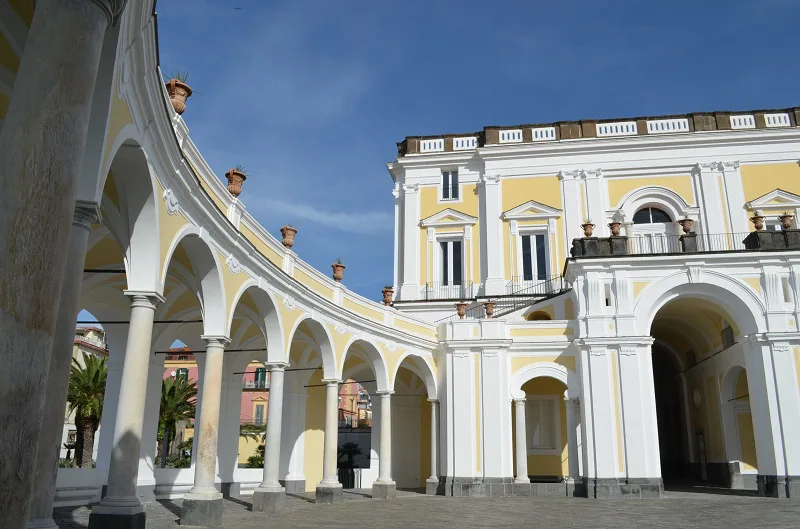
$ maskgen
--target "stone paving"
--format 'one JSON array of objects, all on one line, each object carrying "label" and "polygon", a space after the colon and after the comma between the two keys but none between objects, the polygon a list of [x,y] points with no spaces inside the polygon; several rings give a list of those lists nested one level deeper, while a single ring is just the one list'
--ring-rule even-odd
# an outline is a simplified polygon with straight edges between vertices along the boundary
[{"label": "stone paving", "polygon": [[[398,498],[390,501],[372,500],[369,491],[347,491],[345,495],[346,501],[336,505],[317,505],[313,503],[313,494],[290,496],[287,503],[288,511],[277,515],[266,515],[249,512],[249,497],[225,499],[224,527],[229,529],[260,528],[348,528],[402,529],[455,527],[462,528],[613,528],[617,529],[637,528],[800,528],[800,501],[763,498],[724,494],[706,494],[695,492],[668,492],[665,498],[652,500],[592,500],[576,498],[467,498],[433,497],[413,492],[398,491]],[[179,528],[180,500],[163,500],[147,506],[147,529]],[[89,507],[57,509],[56,521],[61,529],[85,529],[88,525]]]}]

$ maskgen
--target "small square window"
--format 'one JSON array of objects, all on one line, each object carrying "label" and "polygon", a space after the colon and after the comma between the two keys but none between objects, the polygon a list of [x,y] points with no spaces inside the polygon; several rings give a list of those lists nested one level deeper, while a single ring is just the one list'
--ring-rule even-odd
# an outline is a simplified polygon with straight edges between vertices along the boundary
[{"label": "small square window", "polygon": [[456,171],[442,171],[442,192],[441,196],[442,200],[458,200],[460,195],[459,193],[458,172]]}]

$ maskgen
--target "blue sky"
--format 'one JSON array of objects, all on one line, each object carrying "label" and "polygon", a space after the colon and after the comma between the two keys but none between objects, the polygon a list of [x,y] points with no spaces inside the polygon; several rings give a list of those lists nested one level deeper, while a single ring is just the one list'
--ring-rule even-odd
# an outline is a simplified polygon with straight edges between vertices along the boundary
[{"label": "blue sky", "polygon": [[800,0],[646,1],[478,1],[462,0],[391,1],[161,0],[157,5],[161,67],[166,72],[187,71],[194,94],[184,115],[193,139],[220,178],[228,168],[240,163],[250,172],[241,197],[250,212],[274,235],[287,222],[299,229],[295,249],[300,257],[327,274],[337,256],[347,265],[344,284],[370,299],[380,299],[380,287],[393,281],[393,186],[384,164],[396,155],[395,143],[406,136],[480,130],[484,125],[507,125],[587,118],[608,118],[704,111],[786,107],[800,104],[797,30]]}]

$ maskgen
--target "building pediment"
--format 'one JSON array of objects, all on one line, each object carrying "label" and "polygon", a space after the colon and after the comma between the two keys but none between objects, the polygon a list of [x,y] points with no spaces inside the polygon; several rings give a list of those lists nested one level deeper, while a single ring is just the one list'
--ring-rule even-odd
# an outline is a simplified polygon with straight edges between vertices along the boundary
[{"label": "building pediment", "polygon": [[502,213],[504,220],[521,220],[544,219],[557,218],[561,216],[562,211],[547,205],[531,200]]},{"label": "building pediment", "polygon": [[448,208],[421,221],[421,227],[455,227],[473,225],[477,223],[477,218],[455,210]]},{"label": "building pediment", "polygon": [[747,203],[746,205],[748,209],[775,208],[796,208],[800,207],[800,196],[780,189],[776,189]]}]

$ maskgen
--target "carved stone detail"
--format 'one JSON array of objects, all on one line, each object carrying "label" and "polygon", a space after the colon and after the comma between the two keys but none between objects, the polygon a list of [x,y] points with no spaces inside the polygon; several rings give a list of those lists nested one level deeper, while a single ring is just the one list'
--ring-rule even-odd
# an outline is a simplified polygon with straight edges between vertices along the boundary
[{"label": "carved stone detail", "polygon": [[177,198],[174,194],[171,189],[166,189],[162,195],[168,214],[173,215],[177,215],[179,211],[179,204]]}]

